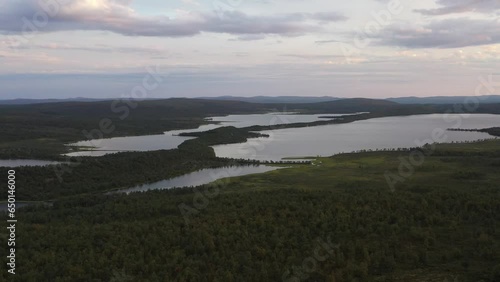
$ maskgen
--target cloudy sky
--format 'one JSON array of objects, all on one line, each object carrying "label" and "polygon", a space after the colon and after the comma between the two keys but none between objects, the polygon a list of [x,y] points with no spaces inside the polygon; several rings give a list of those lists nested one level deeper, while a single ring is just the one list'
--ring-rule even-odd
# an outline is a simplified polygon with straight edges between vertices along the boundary
[{"label": "cloudy sky", "polygon": [[147,90],[149,98],[170,97],[285,95],[355,97],[379,98],[383,97],[473,95],[481,77],[492,76],[500,81],[500,0],[361,0],[341,1],[319,0],[33,0],[0,0],[0,99],[84,97],[107,98],[127,96],[149,76],[148,71],[161,75],[159,85]]}]

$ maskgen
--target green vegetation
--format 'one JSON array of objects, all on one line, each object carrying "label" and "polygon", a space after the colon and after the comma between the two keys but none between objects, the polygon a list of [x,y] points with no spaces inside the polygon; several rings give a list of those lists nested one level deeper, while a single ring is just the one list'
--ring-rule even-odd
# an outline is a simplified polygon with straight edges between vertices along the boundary
[{"label": "green vegetation", "polygon": [[[402,158],[408,158],[410,151],[369,152],[316,159],[313,165],[300,165],[263,174],[240,177],[193,189],[176,189],[126,195],[90,195],[56,200],[52,207],[28,207],[18,212],[18,248],[16,254],[20,261],[14,281],[279,281],[285,278],[301,277],[300,281],[451,281],[480,281],[491,282],[500,280],[500,194],[499,186],[500,140],[489,140],[477,143],[438,145],[405,181],[397,184],[392,193],[383,174],[387,171],[397,172]],[[306,272],[302,266],[305,259],[314,256],[318,238],[339,245],[325,260],[317,261],[314,271]],[[188,225],[178,208],[181,203],[195,208],[194,202],[207,189],[213,193],[219,187],[219,193],[207,199],[208,203],[190,213]],[[0,236],[0,245],[6,245],[6,230]],[[147,165],[151,169],[161,166],[161,162]],[[19,173],[19,180],[29,176]],[[119,154],[109,158],[120,158],[124,156]]]},{"label": "green vegetation", "polygon": [[[140,184],[153,182],[178,176],[204,168],[208,168],[242,164],[244,161],[216,158],[213,150],[205,145],[176,150],[166,150],[147,152],[129,152],[106,155],[98,158],[87,157],[73,158],[68,159],[69,162],[57,166],[23,167],[16,168],[16,174],[19,175],[17,197],[21,200],[50,200],[58,198],[91,193],[98,193],[112,189],[125,188]],[[5,199],[7,194],[0,197]]]},{"label": "green vegetation", "polygon": [[[199,99],[167,99],[165,100],[148,100],[139,102],[132,100],[102,101],[94,102],[73,102],[27,105],[0,105],[0,158],[24,158],[61,159],[60,154],[69,150],[64,144],[83,140],[138,135],[159,134],[168,130],[195,128],[202,124],[207,124],[206,117],[234,114],[242,114],[291,111],[303,113],[341,113],[368,112],[372,114],[346,118],[345,123],[361,118],[434,113],[444,113],[450,109],[454,112],[469,112],[463,105],[404,105],[382,100],[362,99],[349,99],[318,103],[304,104],[259,104],[234,101],[219,101]],[[500,113],[500,104],[481,104],[473,111],[479,113]],[[321,121],[309,126],[331,123],[327,121]],[[307,124],[294,124],[286,127],[307,126]]]},{"label": "green vegetation", "polygon": [[[173,177],[204,168],[243,164],[242,160],[219,159],[215,155],[211,145],[243,142],[250,138],[266,136],[253,131],[349,122],[376,117],[447,112],[451,105],[400,105],[392,102],[364,99],[353,99],[311,104],[293,104],[291,109],[279,104],[255,104],[240,102],[179,99],[140,102],[122,101],[112,110],[112,102],[78,103],[62,103],[20,106],[0,106],[0,158],[39,158],[64,160],[70,163],[49,167],[22,167],[16,169],[17,200],[50,201],[18,210],[17,241],[18,275],[10,278],[5,271],[0,277],[16,281],[281,281],[360,281],[442,281],[458,276],[460,281],[500,281],[500,206],[500,174],[500,140],[491,140],[474,143],[437,145],[435,150],[413,148],[413,152],[426,153],[425,161],[390,189],[385,177],[387,171],[398,174],[402,158],[408,158],[412,152],[406,150],[366,152],[317,159],[308,165],[293,164],[287,169],[225,180],[193,189],[176,189],[124,195],[107,195],[102,192]],[[119,153],[96,158],[85,157],[65,159],[58,156],[67,150],[63,144],[89,138],[152,134],[168,130],[193,128],[208,122],[203,118],[218,115],[257,113],[270,111],[298,111],[302,113],[332,113],[371,112],[331,120],[275,126],[224,127],[205,132],[182,134],[198,138],[186,141],[174,150]],[[339,245],[323,260],[317,261],[313,271],[304,271],[304,259],[314,256],[318,238]],[[499,105],[479,105],[475,112],[500,113]],[[114,129],[101,135],[90,130],[102,128],[102,119],[107,121],[104,127]],[[6,246],[7,230],[0,231],[0,244]],[[498,127],[482,131],[498,136]],[[453,112],[464,112],[463,107],[455,106]]]},{"label": "green vegetation", "polygon": [[32,159],[55,160],[60,160],[65,159],[60,155],[67,152],[67,148],[65,148],[64,143],[54,138],[40,138],[36,139],[25,139],[14,141],[10,141],[0,142],[0,159]]},{"label": "green vegetation", "polygon": [[320,117],[326,120],[320,120],[311,122],[291,123],[287,124],[269,125],[261,126],[263,125],[256,125],[242,128],[250,132],[257,131],[275,130],[279,129],[292,128],[301,128],[306,127],[319,126],[331,124],[339,124],[348,123],[356,121],[363,120],[380,117],[387,116],[386,114],[378,113],[365,113],[361,114],[355,114],[346,116],[338,117],[327,117],[329,116]]},{"label": "green vegetation", "polygon": [[193,137],[198,137],[193,139],[183,142],[179,148],[184,148],[187,146],[191,146],[194,144],[201,146],[211,146],[223,144],[241,143],[246,142],[249,138],[268,137],[270,135],[252,132],[245,128],[238,128],[231,126],[226,126],[203,132],[181,133],[180,136]]},{"label": "green vegetation", "polygon": [[0,128],[0,158],[28,158],[61,159],[60,154],[68,150],[63,144],[83,140],[137,135],[158,134],[168,130],[195,128],[202,124],[206,124],[205,117],[217,115],[256,113],[270,111],[276,108],[256,104],[228,101],[217,101],[186,99],[170,99],[166,100],[137,102],[132,100],[114,101],[57,103],[16,106],[0,106],[0,120],[2,124]]},{"label": "green vegetation", "polygon": [[500,127],[492,127],[494,128],[483,129],[482,131],[491,134],[489,135],[498,136],[500,137]]},{"label": "green vegetation", "polygon": [[[249,132],[246,130],[233,127],[224,127],[201,133],[183,134],[187,136],[198,136],[198,138],[185,141],[178,149],[143,152],[126,152],[106,155],[98,158],[90,157],[79,157],[67,158],[64,163],[54,166],[28,167],[21,167],[16,169],[18,175],[22,175],[18,181],[18,185],[23,188],[19,190],[17,196],[24,200],[50,200],[58,198],[90,193],[97,193],[114,189],[131,187],[140,184],[153,182],[178,176],[201,169],[253,163],[259,163],[251,161],[217,158],[213,150],[210,146],[218,144],[238,143],[245,142],[248,138],[267,137],[267,135]],[[0,198],[7,198],[6,194]]]},{"label": "green vegetation", "polygon": [[475,132],[482,132],[487,133],[493,136],[500,136],[500,127],[492,127],[494,128],[478,129],[458,129],[452,128],[447,130],[454,131],[458,131]]}]

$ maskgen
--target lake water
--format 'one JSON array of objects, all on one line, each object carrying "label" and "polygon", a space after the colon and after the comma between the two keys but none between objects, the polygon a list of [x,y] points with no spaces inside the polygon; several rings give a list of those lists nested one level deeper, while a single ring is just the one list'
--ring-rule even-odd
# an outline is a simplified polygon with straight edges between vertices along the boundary
[{"label": "lake water", "polygon": [[[415,140],[423,140],[431,138],[433,129],[462,128],[484,128],[500,126],[500,115],[477,114],[473,115],[449,115],[445,121],[442,114],[423,115],[379,118],[344,124],[329,125],[316,127],[292,128],[261,132],[272,137],[252,139],[245,143],[214,146],[216,154],[221,157],[239,158],[265,160],[279,160],[285,157],[326,156],[343,152],[349,152],[365,149],[375,149],[405,147],[412,147],[416,146]],[[254,125],[274,125],[301,122],[310,122],[320,120],[321,114],[315,115],[280,114],[272,113],[268,114],[234,115],[211,118],[215,122],[221,123],[204,125],[196,129],[168,131],[164,134],[156,135],[112,138],[79,142],[74,145],[83,146],[96,146],[97,150],[70,153],[71,156],[97,156],[122,151],[147,151],[165,149],[174,149],[184,141],[193,138],[176,136],[183,132],[196,132],[208,130],[223,126],[244,127]],[[486,133],[472,132],[455,132],[447,131],[445,142],[460,141],[470,141],[492,137]],[[331,116],[343,116],[341,115],[327,115]]]},{"label": "lake water", "polygon": [[59,164],[59,162],[51,161],[38,160],[18,159],[13,159],[11,160],[0,160],[0,167],[11,167],[32,166],[42,166]]},{"label": "lake water", "polygon": [[141,185],[127,189],[123,189],[111,192],[112,193],[123,193],[140,192],[149,190],[166,189],[177,187],[194,187],[210,183],[220,179],[231,177],[241,176],[259,173],[262,173],[282,168],[280,167],[275,167],[260,165],[254,166],[235,166],[201,170],[178,177],[153,183]]},{"label": "lake water", "polygon": [[[418,141],[428,140],[432,143],[433,130],[452,128],[464,128],[473,129],[500,126],[500,115],[479,114],[469,115],[448,115],[445,121],[442,114],[423,115],[398,117],[389,117],[358,121],[352,123],[300,128],[293,128],[269,131],[262,131],[263,134],[269,134],[271,138],[262,138],[250,139],[245,143],[214,146],[217,156],[222,157],[264,160],[279,160],[286,157],[319,156],[328,156],[343,152],[350,152],[360,150],[406,147],[415,147]],[[443,142],[462,141],[470,141],[491,138],[489,134],[477,132],[465,132],[445,131]]]},{"label": "lake water", "polygon": [[[78,142],[70,145],[96,147],[93,151],[83,151],[68,153],[67,156],[101,156],[106,154],[127,151],[149,151],[167,149],[175,149],[183,142],[194,137],[183,137],[175,135],[185,132],[197,132],[209,130],[224,126],[232,126],[240,128],[255,125],[264,125],[262,126],[285,124],[303,122],[311,122],[320,120],[320,114],[312,115],[304,115],[277,113],[270,113],[266,114],[236,115],[230,115],[222,117],[214,117],[209,120],[220,123],[216,124],[210,124],[201,126],[197,129],[185,130],[178,130],[168,131],[163,134],[156,135],[121,137],[105,139],[98,139]],[[343,116],[341,115],[327,115],[330,116]]]}]

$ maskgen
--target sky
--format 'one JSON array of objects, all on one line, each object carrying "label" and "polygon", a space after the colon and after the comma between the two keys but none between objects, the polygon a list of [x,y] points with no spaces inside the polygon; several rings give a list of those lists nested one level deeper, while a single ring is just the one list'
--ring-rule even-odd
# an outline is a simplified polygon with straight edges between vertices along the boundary
[{"label": "sky", "polygon": [[342,1],[320,0],[24,0],[0,0],[0,99],[27,98],[67,98],[78,97],[101,98],[133,97],[152,98],[218,96],[321,96],[381,98],[411,96],[475,96],[482,80],[498,81],[498,89],[483,86],[481,94],[500,94],[500,0],[358,0]]}]

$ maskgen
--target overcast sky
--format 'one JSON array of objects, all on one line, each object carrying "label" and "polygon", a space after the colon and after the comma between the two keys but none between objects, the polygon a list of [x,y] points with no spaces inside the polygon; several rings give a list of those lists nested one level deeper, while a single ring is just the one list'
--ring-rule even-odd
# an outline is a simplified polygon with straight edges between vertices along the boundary
[{"label": "overcast sky", "polygon": [[500,82],[500,0],[357,0],[343,1],[319,0],[88,0],[0,0],[0,98],[57,98],[78,97],[111,98],[127,95],[147,77],[147,68],[161,74],[161,84],[147,91],[149,98],[169,97],[287,95],[380,98],[384,97],[473,95],[481,77],[492,75]]}]

